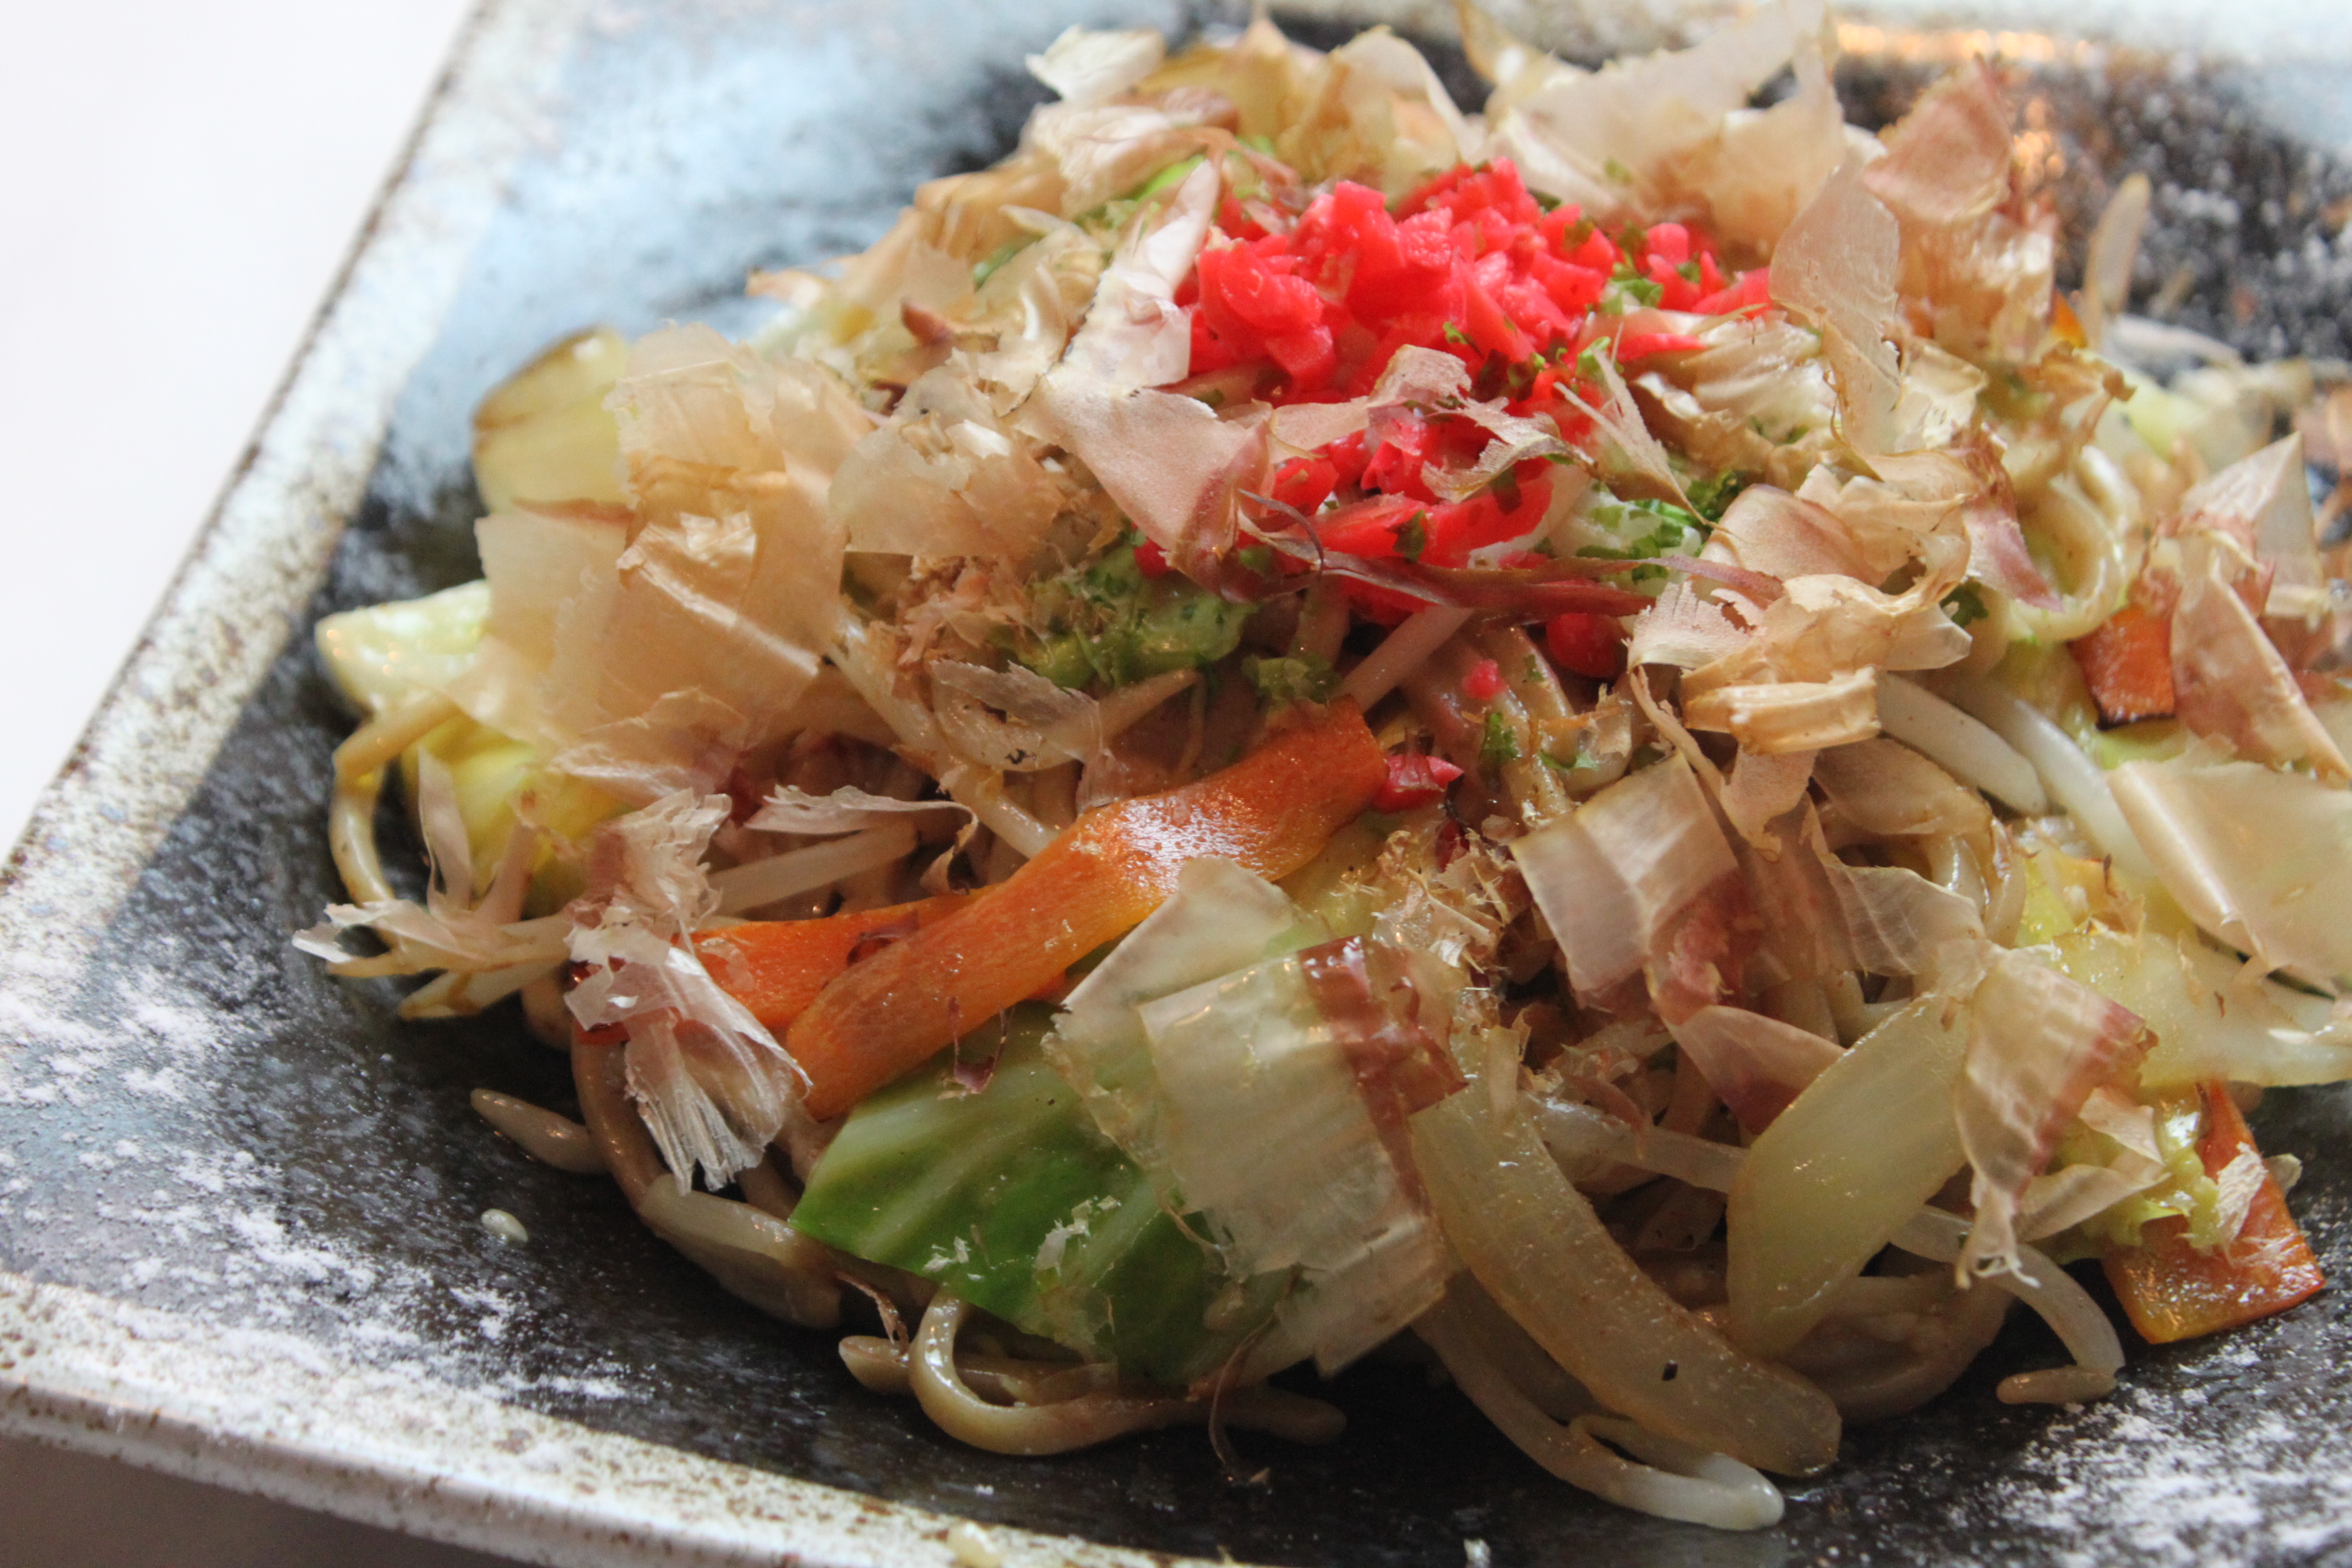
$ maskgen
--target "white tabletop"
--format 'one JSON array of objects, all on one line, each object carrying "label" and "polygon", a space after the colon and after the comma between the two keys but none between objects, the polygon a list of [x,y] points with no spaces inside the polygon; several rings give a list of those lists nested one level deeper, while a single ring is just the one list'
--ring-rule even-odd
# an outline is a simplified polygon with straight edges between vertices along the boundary
[{"label": "white tabletop", "polygon": [[0,521],[0,840],[14,843],[39,790],[57,771],[230,473],[407,135],[468,8],[467,0],[115,0],[103,5],[0,5],[0,470],[8,476]]},{"label": "white tabletop", "polygon": [[[0,841],[14,843],[38,793],[60,765],[226,479],[401,148],[469,7],[467,0],[113,0],[110,5],[0,6],[0,472],[7,475],[0,535]],[[0,1442],[0,1567],[77,1568],[85,1563],[443,1565],[492,1561],[72,1456]]]}]

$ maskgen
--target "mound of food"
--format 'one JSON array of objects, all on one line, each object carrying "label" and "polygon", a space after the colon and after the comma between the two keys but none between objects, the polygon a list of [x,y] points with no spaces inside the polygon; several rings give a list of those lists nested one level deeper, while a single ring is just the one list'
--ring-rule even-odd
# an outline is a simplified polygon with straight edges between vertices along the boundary
[{"label": "mound of food", "polygon": [[[1031,65],[1056,93],[1001,165],[929,184],[875,247],[824,271],[754,277],[779,312],[749,343],[696,326],[573,339],[490,395],[476,421],[483,582],[323,621],[320,651],[365,721],[339,752],[331,838],[353,900],[299,941],[347,976],[434,974],[402,1012],[446,1017],[509,999],[572,1060],[583,1123],[490,1094],[483,1113],[535,1153],[615,1177],[646,1223],[750,1301],[814,1329],[870,1308],[882,1331],[841,1342],[851,1370],[984,1448],[1044,1454],[1186,1419],[1326,1437],[1339,1413],[1267,1377],[1304,1361],[1328,1373],[1410,1332],[1516,1443],[1559,1477],[1627,1507],[1738,1529],[1780,1517],[1773,1483],[1832,1463],[1843,1425],[1906,1411],[1951,1384],[2022,1300],[2054,1327],[2073,1362],[2007,1380],[2011,1401],[2095,1399],[2125,1363],[2117,1330],[2064,1265],[2095,1258],[2144,1338],[2202,1335],[2294,1306],[2323,1280],[2241,1110],[2263,1089],[2352,1078],[2352,809],[2347,593],[2305,462],[2352,449],[2352,395],[2294,365],[2199,371],[2168,387],[2130,368],[2124,303],[2146,183],[2118,192],[2072,301],[2054,288],[2055,222],[2014,184],[2009,109],[1987,66],[1954,72],[1881,137],[1843,122],[1820,6],[1780,3],[1676,53],[1580,70],[1464,15],[1487,103],[1465,113],[1412,46],[1381,29],[1319,54],[1260,22],[1171,54],[1156,35],[1069,33]],[[373,825],[394,770],[432,862],[421,898],[395,893]]]}]

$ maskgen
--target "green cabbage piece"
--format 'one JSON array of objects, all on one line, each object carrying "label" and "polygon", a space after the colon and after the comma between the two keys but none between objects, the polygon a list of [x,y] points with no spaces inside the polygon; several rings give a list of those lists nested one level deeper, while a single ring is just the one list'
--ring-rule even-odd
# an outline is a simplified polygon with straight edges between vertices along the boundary
[{"label": "green cabbage piece", "polygon": [[[627,805],[584,781],[548,769],[544,751],[461,716],[427,733],[401,755],[399,765],[407,800],[416,799],[419,755],[429,751],[447,767],[473,858],[476,889],[487,889],[517,820],[517,805],[527,790],[534,796],[534,818],[554,833],[576,842],[584,839],[596,824],[627,811]],[[554,845],[543,842],[534,861],[523,913],[530,918],[554,913],[585,890],[585,866],[559,853]]]},{"label": "green cabbage piece", "polygon": [[326,616],[318,624],[314,640],[324,669],[341,695],[367,717],[373,718],[462,673],[472,663],[491,612],[489,583],[480,579],[416,599],[379,604]]},{"label": "green cabbage piece", "polygon": [[[1040,1044],[1052,1021],[1051,1009],[1032,1004],[1008,1013],[994,1076],[976,1093],[958,1084],[949,1057],[860,1102],[817,1166],[791,1222],[797,1230],[851,1254],[921,1276],[1022,1329],[1161,1383],[1182,1387],[1219,1370],[1269,1316],[1287,1276],[1236,1281],[1159,1201],[1151,1178],[1102,1135],[1074,1089],[1045,1059]],[[967,1062],[996,1047],[999,1026],[992,1022],[958,1046]]]},{"label": "green cabbage piece", "polygon": [[[490,607],[489,584],[478,580],[425,597],[358,608],[322,618],[315,637],[322,665],[340,692],[366,716],[373,718],[459,676],[471,663],[486,629]],[[472,853],[474,886],[486,889],[516,821],[516,806],[527,789],[535,794],[536,818],[556,833],[575,839],[626,806],[583,781],[547,770],[545,751],[459,715],[434,730],[403,753],[398,763],[407,799],[415,800],[419,755],[428,751],[447,766]],[[554,912],[583,889],[583,871],[543,844],[533,868],[525,912],[532,917]]]}]

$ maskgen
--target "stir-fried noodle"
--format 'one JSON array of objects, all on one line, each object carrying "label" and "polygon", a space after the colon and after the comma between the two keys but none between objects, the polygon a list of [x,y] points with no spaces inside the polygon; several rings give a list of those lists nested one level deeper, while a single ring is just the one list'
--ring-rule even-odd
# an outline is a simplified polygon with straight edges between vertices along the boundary
[{"label": "stir-fried noodle", "polygon": [[[2074,1404],[2116,1387],[2120,1336],[2068,1267],[2096,1259],[2143,1337],[2177,1340],[2292,1308],[2322,1281],[2241,1111],[2262,1089],[2352,1078],[2340,988],[2352,969],[2347,590],[2306,476],[2346,477],[2352,391],[2306,364],[2162,384],[2133,360],[2162,330],[2123,312],[2147,189],[2126,184],[2073,300],[2054,290],[2051,225],[2012,172],[2000,80],[1979,63],[1938,82],[1883,137],[1842,124],[1818,7],[1782,0],[1685,52],[1579,71],[1463,13],[1490,100],[1465,113],[1409,45],[1382,31],[1318,54],[1260,22],[1171,55],[1153,35],[1069,33],[1032,65],[1057,93],[1001,166],[927,184],[889,236],[827,273],[759,276],[777,319],[747,344],[695,326],[574,339],[493,394],[477,422],[484,583],[329,618],[320,647],[364,721],[338,752],[329,841],[352,900],[299,942],[347,976],[432,975],[403,1014],[446,1017],[505,1001],[571,1059],[581,1120],[483,1089],[477,1110],[536,1159],[616,1182],[645,1223],[747,1301],[840,1342],[855,1377],[992,1452],[1045,1455],[1182,1422],[1325,1440],[1340,1413],[1266,1378],[1307,1360],[1327,1376],[1410,1331],[1508,1437],[1553,1475],[1625,1507],[1734,1530],[1776,1522],[1783,1476],[1832,1464],[1843,1426],[1909,1411],[1955,1381],[2023,1301],[2067,1358],[2008,1378],[2004,1400]],[[432,862],[421,897],[400,897],[374,835],[393,775]]]}]

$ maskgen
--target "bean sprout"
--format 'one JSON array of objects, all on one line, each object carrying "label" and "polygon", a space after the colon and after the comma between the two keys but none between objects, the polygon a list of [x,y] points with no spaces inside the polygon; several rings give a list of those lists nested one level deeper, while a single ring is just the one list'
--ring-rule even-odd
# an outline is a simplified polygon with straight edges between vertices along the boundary
[{"label": "bean sprout", "polygon": [[1938,682],[1952,701],[1987,725],[2030,762],[2052,798],[2070,815],[2096,845],[2120,867],[2153,883],[2156,872],[2117,805],[2100,769],[2055,722],[2019,698],[1981,678],[1952,675]]},{"label": "bean sprout", "polygon": [[918,835],[912,824],[895,822],[829,841],[753,861],[712,875],[709,884],[720,896],[720,913],[741,913],[880,868],[894,867],[915,849]]},{"label": "bean sprout", "polygon": [[487,1089],[476,1089],[470,1098],[471,1108],[534,1158],[555,1168],[580,1174],[602,1173],[605,1169],[604,1157],[586,1127],[553,1111]]},{"label": "bean sprout", "polygon": [[1438,607],[1417,612],[1400,624],[1377,648],[1349,672],[1336,694],[1368,711],[1466,625],[1474,612],[1462,608]]},{"label": "bean sprout", "polygon": [[2032,763],[1996,730],[1897,674],[1882,675],[1878,687],[1879,714],[1884,731],[1942,765],[1958,777],[2023,814],[2037,815],[2048,809],[2047,795]]},{"label": "bean sprout", "polygon": [[[1762,1530],[1780,1521],[1786,1504],[1779,1489],[1756,1469],[1721,1454],[1707,1453],[1616,1417],[1580,1414],[1563,1425],[1549,1415],[1490,1356],[1475,1321],[1451,1295],[1415,1322],[1415,1331],[1434,1350],[1464,1393],[1528,1456],[1558,1478],[1613,1502],[1663,1517],[1730,1530]],[[1632,1462],[1611,1450],[1611,1443],[1646,1462]]]}]

